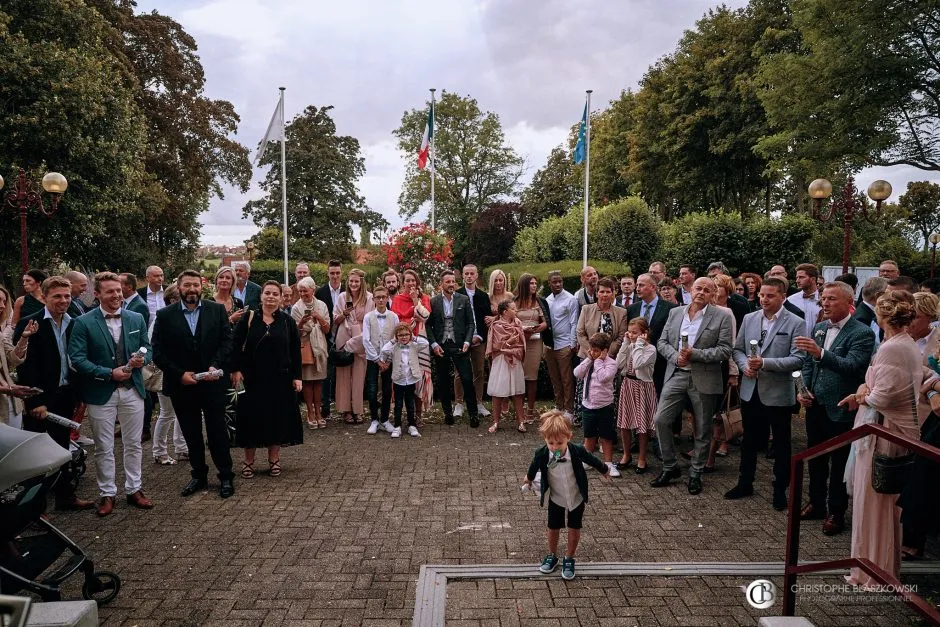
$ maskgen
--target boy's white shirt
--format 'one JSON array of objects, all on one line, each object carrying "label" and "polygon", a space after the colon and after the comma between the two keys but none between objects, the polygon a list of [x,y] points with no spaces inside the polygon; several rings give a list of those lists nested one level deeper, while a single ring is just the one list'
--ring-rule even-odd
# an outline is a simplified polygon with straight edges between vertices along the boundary
[{"label": "boy's white shirt", "polygon": [[[366,356],[368,361],[380,361],[380,346],[372,341],[372,335],[371,326],[373,322],[378,325],[377,315],[381,313],[376,309],[367,313],[364,319],[362,338]],[[395,328],[399,323],[399,318],[395,313],[386,307],[384,314],[386,315],[385,324],[382,334],[393,333]],[[379,338],[380,343],[382,338]]]}]

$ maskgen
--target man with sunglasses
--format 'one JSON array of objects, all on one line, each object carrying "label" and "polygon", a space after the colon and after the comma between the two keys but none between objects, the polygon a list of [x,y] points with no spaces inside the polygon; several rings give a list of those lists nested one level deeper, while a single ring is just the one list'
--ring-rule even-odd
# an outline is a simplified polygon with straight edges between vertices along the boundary
[{"label": "man with sunglasses", "polygon": [[797,348],[796,338],[803,333],[804,321],[783,307],[787,286],[783,280],[772,277],[765,280],[760,289],[759,298],[761,309],[746,315],[737,336],[732,355],[742,374],[740,389],[743,433],[738,484],[725,494],[725,499],[738,499],[752,495],[756,469],[757,453],[767,449],[769,430],[773,429],[774,467],[773,507],[779,511],[786,509],[790,475],[791,437],[791,418],[797,395],[792,372],[801,370],[805,354]]}]

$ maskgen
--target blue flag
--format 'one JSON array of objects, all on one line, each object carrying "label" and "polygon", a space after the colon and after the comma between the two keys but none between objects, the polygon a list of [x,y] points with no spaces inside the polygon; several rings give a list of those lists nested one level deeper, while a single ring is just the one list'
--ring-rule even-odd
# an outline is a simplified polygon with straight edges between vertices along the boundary
[{"label": "blue flag", "polygon": [[585,104],[584,112],[580,124],[578,134],[578,139],[574,151],[574,164],[581,164],[585,158],[586,142],[587,108],[587,104]]}]

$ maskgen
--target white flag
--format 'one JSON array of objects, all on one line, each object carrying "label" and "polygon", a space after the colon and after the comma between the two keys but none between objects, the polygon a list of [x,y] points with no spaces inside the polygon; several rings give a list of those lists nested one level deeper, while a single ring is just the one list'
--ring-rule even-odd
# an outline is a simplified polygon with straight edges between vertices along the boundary
[{"label": "white flag", "polygon": [[255,161],[255,166],[259,163],[263,156],[269,142],[274,141],[279,141],[284,139],[284,125],[283,102],[283,95],[279,100],[278,104],[273,114],[265,135],[258,150]]}]

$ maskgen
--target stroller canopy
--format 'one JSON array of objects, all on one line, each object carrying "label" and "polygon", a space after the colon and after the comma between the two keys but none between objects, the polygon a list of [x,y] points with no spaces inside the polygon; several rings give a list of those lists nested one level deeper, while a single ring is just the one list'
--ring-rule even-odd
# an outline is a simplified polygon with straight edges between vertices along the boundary
[{"label": "stroller canopy", "polygon": [[27,479],[42,476],[60,467],[71,459],[71,453],[59,445],[46,434],[25,431],[0,423],[0,491],[5,490]]}]

